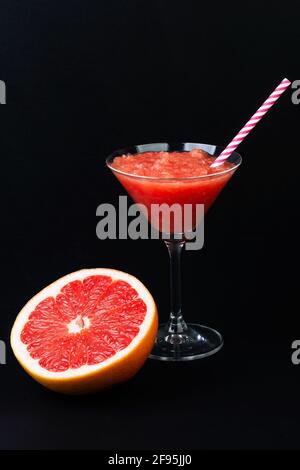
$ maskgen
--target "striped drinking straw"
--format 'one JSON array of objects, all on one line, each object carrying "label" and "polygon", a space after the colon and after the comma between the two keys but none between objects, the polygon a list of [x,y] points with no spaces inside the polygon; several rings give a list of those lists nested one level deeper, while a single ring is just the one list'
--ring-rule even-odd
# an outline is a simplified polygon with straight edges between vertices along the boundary
[{"label": "striped drinking straw", "polygon": [[274,104],[285,90],[288,88],[291,83],[288,79],[284,78],[281,82],[277,87],[264,102],[260,108],[256,112],[249,120],[217,158],[211,166],[212,167],[216,167],[222,164],[232,153],[250,132]]}]

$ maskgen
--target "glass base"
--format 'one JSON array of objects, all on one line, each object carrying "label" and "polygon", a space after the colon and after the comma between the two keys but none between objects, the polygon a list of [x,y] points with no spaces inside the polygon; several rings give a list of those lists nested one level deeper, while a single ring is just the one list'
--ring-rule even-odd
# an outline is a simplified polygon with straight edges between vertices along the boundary
[{"label": "glass base", "polygon": [[163,324],[159,326],[157,337],[151,353],[149,357],[153,359],[165,361],[183,361],[199,359],[212,355],[219,351],[223,345],[223,337],[215,330],[205,326],[194,324],[187,324],[187,329],[180,333],[175,334],[168,331],[168,324]]}]

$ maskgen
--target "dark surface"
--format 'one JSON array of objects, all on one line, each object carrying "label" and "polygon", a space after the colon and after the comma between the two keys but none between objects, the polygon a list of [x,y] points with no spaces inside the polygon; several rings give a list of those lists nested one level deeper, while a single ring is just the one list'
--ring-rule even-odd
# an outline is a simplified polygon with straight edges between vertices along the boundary
[{"label": "dark surface", "polygon": [[168,316],[168,262],[166,249],[160,241],[99,241],[95,234],[97,205],[103,202],[115,202],[123,190],[104,165],[105,156],[115,149],[136,143],[159,141],[192,141],[226,144],[285,75],[292,80],[299,79],[298,60],[299,5],[295,2],[271,14],[268,4],[243,4],[243,8],[211,2],[197,9],[198,2],[162,1],[143,2],[135,1],[89,2],[0,0],[0,78],[7,84],[7,105],[0,107],[2,219],[1,230],[1,298],[0,339],[6,341],[8,349],[7,364],[0,367],[0,448],[9,449],[248,448],[298,448],[300,367],[291,364],[291,342],[300,337],[300,325],[296,281],[298,241],[299,173],[298,127],[300,107],[291,103],[291,91],[287,92],[239,148],[245,161],[206,218],[206,247],[200,252],[186,252],[184,259],[184,311],[187,319],[214,326],[224,334],[226,347],[216,356],[192,363],[176,364],[148,362],[134,380],[113,390],[91,397],[73,398],[56,395],[33,382],[20,368],[9,349],[9,335],[15,316],[29,298],[56,278],[83,267],[115,267],[134,274],[148,286],[157,301],[162,320]]}]

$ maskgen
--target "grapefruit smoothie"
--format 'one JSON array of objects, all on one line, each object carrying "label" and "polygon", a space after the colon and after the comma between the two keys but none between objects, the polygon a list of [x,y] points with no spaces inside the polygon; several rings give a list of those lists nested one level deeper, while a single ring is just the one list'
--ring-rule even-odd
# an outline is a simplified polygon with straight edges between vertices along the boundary
[{"label": "grapefruit smoothie", "polygon": [[[149,222],[164,235],[163,239],[169,252],[170,270],[170,314],[168,322],[160,325],[154,347],[150,355],[153,359],[168,361],[181,361],[199,359],[214,354],[222,348],[223,342],[222,335],[212,328],[193,323],[186,323],[183,317],[181,302],[181,255],[188,237],[188,232],[194,230],[219,194],[241,163],[241,156],[234,151],[228,159],[212,168],[211,165],[220,157],[225,149],[212,144],[184,142],[163,142],[138,145],[116,151],[107,158],[106,163],[123,186],[148,217]],[[153,208],[164,206],[164,209],[153,217]],[[168,225],[169,231],[164,229]]]},{"label": "grapefruit smoothie", "polygon": [[[150,209],[153,204],[159,205],[166,204],[170,207],[174,204],[179,204],[182,212],[181,226],[190,231],[196,225],[197,217],[197,204],[204,204],[204,213],[208,210],[220,192],[233,174],[235,165],[227,162],[216,168],[210,168],[215,158],[200,148],[189,151],[155,152],[145,152],[132,155],[126,154],[115,157],[111,163],[111,168],[118,179],[136,203],[141,203],[147,208],[147,214],[155,228],[162,230],[162,215],[155,217]],[[191,204],[191,222],[184,220],[184,204]],[[173,224],[171,220],[171,232],[174,232],[175,219]]]}]

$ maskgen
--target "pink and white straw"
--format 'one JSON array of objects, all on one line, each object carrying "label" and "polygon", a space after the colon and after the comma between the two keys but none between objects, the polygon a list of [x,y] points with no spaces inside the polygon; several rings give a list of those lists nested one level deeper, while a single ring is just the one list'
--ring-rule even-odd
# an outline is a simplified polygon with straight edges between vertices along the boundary
[{"label": "pink and white straw", "polygon": [[288,79],[284,78],[281,82],[277,87],[264,102],[260,108],[256,112],[249,120],[217,158],[211,166],[212,167],[216,167],[222,164],[232,153],[250,132],[274,104],[285,90],[288,88],[291,83]]}]

